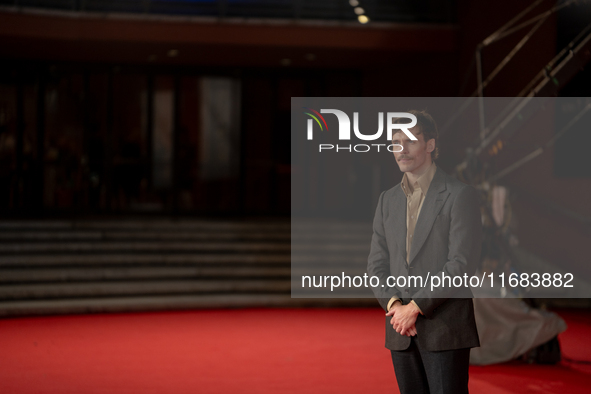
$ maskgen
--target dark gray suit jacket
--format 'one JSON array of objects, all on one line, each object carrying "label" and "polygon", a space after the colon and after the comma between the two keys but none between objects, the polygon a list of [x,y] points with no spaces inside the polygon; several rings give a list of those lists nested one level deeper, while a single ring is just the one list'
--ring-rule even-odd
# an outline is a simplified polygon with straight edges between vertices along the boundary
[{"label": "dark gray suit jacket", "polygon": [[[424,281],[428,275],[441,275],[442,270],[447,276],[473,276],[480,258],[482,231],[479,197],[476,190],[454,178],[437,168],[424,200],[416,225],[408,265],[406,259],[406,217],[407,198],[399,184],[380,195],[373,223],[373,234],[368,262],[368,275],[380,277],[380,286],[372,288],[382,307],[386,310],[388,301],[394,296],[399,297],[405,305],[413,299],[423,312],[416,320],[417,339],[422,348],[433,351],[467,348],[480,346],[474,315],[472,294],[469,288],[441,287],[432,290],[428,287],[413,286],[413,282],[402,287],[388,286],[387,276],[422,276]],[[386,317],[386,348],[393,350],[405,350],[410,344],[410,337],[400,335],[389,325],[390,317]]]}]

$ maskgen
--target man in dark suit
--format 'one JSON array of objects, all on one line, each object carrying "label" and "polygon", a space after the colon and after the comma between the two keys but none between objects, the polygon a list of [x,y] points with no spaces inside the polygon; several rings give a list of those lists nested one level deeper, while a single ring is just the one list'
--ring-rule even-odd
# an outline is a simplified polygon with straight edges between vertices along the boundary
[{"label": "man in dark suit", "polygon": [[[397,381],[402,394],[441,393],[468,394],[468,372],[470,348],[479,346],[479,342],[470,288],[446,285],[431,289],[429,281],[422,286],[417,277],[427,280],[427,275],[470,276],[474,273],[480,254],[482,228],[478,193],[475,189],[451,177],[436,166],[438,136],[437,127],[431,116],[424,111],[410,111],[417,119],[417,125],[409,130],[418,140],[414,141],[401,131],[393,135],[394,150],[401,150],[394,154],[399,168],[404,174],[402,182],[381,194],[374,217],[372,242],[368,262],[368,275],[380,277],[380,285],[372,289],[386,313],[386,346],[391,352]],[[388,280],[389,276],[399,280]]]}]

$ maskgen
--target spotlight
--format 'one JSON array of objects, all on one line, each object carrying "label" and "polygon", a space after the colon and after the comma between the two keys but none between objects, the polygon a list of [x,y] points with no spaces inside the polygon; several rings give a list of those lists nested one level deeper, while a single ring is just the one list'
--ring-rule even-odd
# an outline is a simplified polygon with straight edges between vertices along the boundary
[{"label": "spotlight", "polygon": [[357,15],[361,15],[365,12],[363,8],[359,7],[356,7],[354,10]]},{"label": "spotlight", "polygon": [[369,18],[367,16],[363,15],[359,15],[358,17],[358,21],[363,24],[365,24],[369,22]]}]

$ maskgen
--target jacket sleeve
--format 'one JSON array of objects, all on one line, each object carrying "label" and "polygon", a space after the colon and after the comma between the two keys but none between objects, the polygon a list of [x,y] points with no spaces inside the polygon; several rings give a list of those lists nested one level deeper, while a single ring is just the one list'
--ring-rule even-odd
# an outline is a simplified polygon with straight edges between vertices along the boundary
[{"label": "jacket sleeve", "polygon": [[372,291],[383,309],[387,311],[387,307],[388,303],[392,297],[396,297],[401,298],[401,294],[396,287],[389,287],[387,283],[387,279],[390,275],[390,255],[385,237],[384,222],[384,191],[379,198],[373,222],[373,232],[368,262],[367,271],[369,276],[375,276],[379,278],[379,285],[376,287],[372,287]]},{"label": "jacket sleeve", "polygon": [[[451,211],[447,261],[440,272],[430,272],[431,276],[437,275],[441,277],[442,273],[451,277],[469,275],[473,275],[478,265],[480,256],[482,237],[482,227],[480,209],[480,201],[478,193],[473,187],[465,185],[458,193],[453,203]],[[431,290],[429,282],[425,287],[418,290],[412,298],[426,317],[430,316],[436,307],[451,297],[471,297],[472,293],[469,288],[448,286],[440,286]]]}]

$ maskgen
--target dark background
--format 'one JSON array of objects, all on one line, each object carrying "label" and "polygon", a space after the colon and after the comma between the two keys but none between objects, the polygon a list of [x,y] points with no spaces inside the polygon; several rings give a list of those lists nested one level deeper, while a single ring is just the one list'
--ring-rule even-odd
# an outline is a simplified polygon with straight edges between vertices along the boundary
[{"label": "dark background", "polygon": [[[201,1],[37,1],[1,0],[0,8],[0,218],[21,220],[172,217],[253,219],[290,218],[290,97],[459,97],[477,94],[475,51],[480,43],[532,3],[503,0],[458,1],[362,1],[369,23],[361,24],[348,1],[279,1],[275,2]],[[568,261],[573,267],[587,266],[591,215],[591,167],[588,161],[591,132],[576,125],[541,155],[498,182],[509,189],[516,233],[522,246],[551,262]],[[539,96],[589,97],[591,90],[590,49],[585,30],[591,18],[590,2],[543,1],[513,26],[558,6],[568,5],[549,15],[483,91],[485,97],[509,97],[531,94]],[[477,160],[494,169],[503,169],[553,138],[559,127],[501,137],[503,149],[484,151]],[[466,149],[478,145],[479,129],[455,129],[442,136],[441,166],[449,173],[465,159]],[[486,79],[535,24],[530,24],[482,49],[482,71]],[[204,121],[204,110],[227,109],[226,115],[213,115],[228,133],[218,133]],[[583,31],[583,35],[555,63],[551,61]],[[568,112],[555,114],[557,125],[573,116]],[[222,94],[221,106],[211,105],[217,93]],[[391,186],[400,180],[401,174],[393,172]],[[210,89],[212,83],[221,83],[219,90]]]}]

